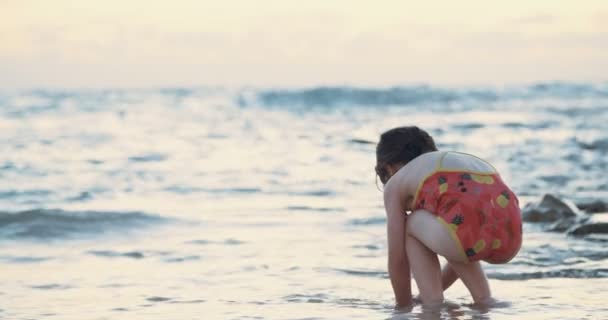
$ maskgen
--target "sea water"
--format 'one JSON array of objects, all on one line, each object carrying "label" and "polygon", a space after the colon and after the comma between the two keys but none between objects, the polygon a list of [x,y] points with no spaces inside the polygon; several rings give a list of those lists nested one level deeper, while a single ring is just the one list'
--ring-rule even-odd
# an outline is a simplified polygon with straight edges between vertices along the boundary
[{"label": "sea water", "polygon": [[396,313],[386,267],[386,236],[382,194],[374,185],[375,145],[381,132],[396,126],[417,125],[432,133],[440,149],[473,153],[493,163],[520,198],[522,206],[548,192],[573,201],[608,199],[608,131],[608,84],[549,83],[505,88],[442,88],[423,86],[384,88],[327,87],[311,88],[182,88],[134,90],[41,90],[1,91],[0,100],[0,318],[5,319],[547,319],[608,319],[608,252],[603,238],[580,238],[543,231],[542,225],[524,224],[524,244],[518,256],[508,265],[485,265],[494,295],[502,306],[486,310],[475,309],[465,287],[459,282],[445,293],[448,304],[440,310],[428,311],[417,305],[408,313]]}]

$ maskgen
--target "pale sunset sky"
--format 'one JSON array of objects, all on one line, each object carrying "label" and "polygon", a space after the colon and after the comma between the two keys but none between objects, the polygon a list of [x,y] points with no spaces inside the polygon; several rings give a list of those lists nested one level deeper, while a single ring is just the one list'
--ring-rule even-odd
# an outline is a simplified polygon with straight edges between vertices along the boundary
[{"label": "pale sunset sky", "polygon": [[415,84],[448,85],[492,85],[521,84],[543,81],[578,81],[602,82],[608,80],[608,0],[596,0],[423,1],[395,0],[362,1],[354,0],[177,0],[165,1],[143,0],[111,0],[99,1],[77,0],[0,0],[0,89],[37,87],[62,88],[139,87],[221,85],[286,86],[343,85],[378,86]]}]

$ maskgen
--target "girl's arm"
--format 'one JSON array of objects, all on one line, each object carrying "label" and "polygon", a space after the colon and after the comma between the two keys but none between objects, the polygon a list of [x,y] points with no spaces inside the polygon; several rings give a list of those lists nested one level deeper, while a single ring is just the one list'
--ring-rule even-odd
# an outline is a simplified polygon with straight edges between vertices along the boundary
[{"label": "girl's arm", "polygon": [[404,307],[412,304],[410,268],[405,249],[405,234],[406,218],[402,204],[398,193],[398,189],[396,185],[387,185],[384,194],[384,202],[387,213],[388,260],[388,270],[396,301],[396,307]]},{"label": "girl's arm", "polygon": [[[450,265],[449,263],[446,263],[442,270],[442,280],[441,278],[442,286],[442,290],[444,291],[448,289],[458,278],[458,276]],[[419,303],[421,303],[420,297],[421,296],[417,295],[412,298],[414,302]]]}]

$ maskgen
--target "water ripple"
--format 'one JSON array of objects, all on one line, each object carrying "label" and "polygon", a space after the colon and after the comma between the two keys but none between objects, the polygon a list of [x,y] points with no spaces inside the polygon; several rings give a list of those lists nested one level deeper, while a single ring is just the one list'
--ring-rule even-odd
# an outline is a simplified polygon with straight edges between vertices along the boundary
[{"label": "water ripple", "polygon": [[91,250],[93,251],[88,251],[89,254],[101,257],[111,257],[109,258],[118,257],[126,257],[136,259],[141,259],[145,257],[144,253],[138,251],[124,252],[120,252],[109,250]]},{"label": "water ripple", "polygon": [[594,269],[568,268],[563,268],[554,270],[540,271],[527,272],[509,273],[491,272],[486,275],[490,278],[504,280],[527,280],[532,279],[555,278],[579,278],[583,279],[588,278],[608,278],[608,269],[604,268]]}]

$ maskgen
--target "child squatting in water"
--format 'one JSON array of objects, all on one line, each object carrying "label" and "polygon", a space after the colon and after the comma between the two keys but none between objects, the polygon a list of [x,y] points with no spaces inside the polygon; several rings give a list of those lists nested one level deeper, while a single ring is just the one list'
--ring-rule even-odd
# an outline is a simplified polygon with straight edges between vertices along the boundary
[{"label": "child squatting in water", "polygon": [[[472,155],[458,152],[438,151],[432,137],[425,131],[415,126],[394,128],[382,134],[376,149],[377,162],[375,170],[384,186],[384,204],[387,214],[388,270],[396,301],[396,308],[412,306],[411,273],[418,285],[420,298],[424,306],[434,306],[443,303],[443,291],[458,279],[462,280],[477,305],[489,305],[493,301],[489,285],[480,261],[497,264],[507,263],[518,253],[522,240],[522,226],[520,209],[517,197],[503,181],[494,167],[485,161]],[[437,255],[443,256],[447,261],[442,271]]]}]

